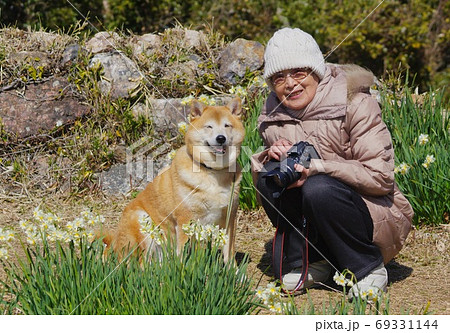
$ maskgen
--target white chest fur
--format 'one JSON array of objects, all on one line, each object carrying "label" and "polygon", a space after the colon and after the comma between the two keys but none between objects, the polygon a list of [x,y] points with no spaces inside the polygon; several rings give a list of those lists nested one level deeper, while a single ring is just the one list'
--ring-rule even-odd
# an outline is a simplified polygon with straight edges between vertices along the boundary
[{"label": "white chest fur", "polygon": [[199,223],[204,225],[213,224],[218,224],[226,218],[227,207],[232,201],[233,186],[232,177],[230,174],[222,172],[202,172],[202,174],[199,178],[196,186],[189,197],[186,201],[187,206],[194,211]]}]

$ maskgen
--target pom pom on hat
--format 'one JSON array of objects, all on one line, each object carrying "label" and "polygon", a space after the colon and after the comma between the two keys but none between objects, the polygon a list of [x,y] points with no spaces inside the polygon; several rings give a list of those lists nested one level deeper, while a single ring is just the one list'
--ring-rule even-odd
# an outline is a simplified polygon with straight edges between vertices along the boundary
[{"label": "pom pom on hat", "polygon": [[297,28],[284,28],[277,31],[268,42],[265,51],[264,58],[265,62],[264,73],[264,78],[270,87],[273,89],[270,77],[276,73],[284,70],[296,68],[309,68],[322,80],[325,74],[326,67],[323,56],[317,43],[311,35]]}]

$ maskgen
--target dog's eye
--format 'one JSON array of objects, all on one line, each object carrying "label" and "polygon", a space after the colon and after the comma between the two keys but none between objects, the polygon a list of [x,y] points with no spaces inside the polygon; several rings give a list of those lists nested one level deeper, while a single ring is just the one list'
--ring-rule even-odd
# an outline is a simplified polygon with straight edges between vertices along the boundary
[{"label": "dog's eye", "polygon": [[212,125],[205,125],[204,128],[211,129],[213,128]]},{"label": "dog's eye", "polygon": [[231,128],[232,126],[232,125],[227,123],[226,125],[225,123],[225,128]]}]

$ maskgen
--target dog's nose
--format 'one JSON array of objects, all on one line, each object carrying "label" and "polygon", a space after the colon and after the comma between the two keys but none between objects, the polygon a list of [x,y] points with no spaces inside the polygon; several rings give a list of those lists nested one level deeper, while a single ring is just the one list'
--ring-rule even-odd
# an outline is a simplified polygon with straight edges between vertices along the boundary
[{"label": "dog's nose", "polygon": [[223,135],[219,135],[216,137],[216,141],[220,144],[221,144],[225,143],[226,139],[227,138]]}]

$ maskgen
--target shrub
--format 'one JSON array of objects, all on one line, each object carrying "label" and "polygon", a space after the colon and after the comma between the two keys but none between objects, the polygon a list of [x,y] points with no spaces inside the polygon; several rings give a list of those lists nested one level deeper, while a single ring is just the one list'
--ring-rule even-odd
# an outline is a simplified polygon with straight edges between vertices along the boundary
[{"label": "shrub", "polygon": [[65,3],[58,1],[29,0],[26,6],[15,0],[0,0],[0,5],[4,3],[4,10],[0,14],[5,25],[17,23],[21,28],[34,24],[52,29],[67,28],[83,18],[77,11],[90,18],[91,22],[100,30],[120,28],[138,33],[162,31],[180,24],[195,29],[207,29],[221,33],[229,39],[244,38],[266,42],[277,29],[286,26],[299,27],[314,35],[323,51],[327,53],[339,46],[328,60],[343,63],[355,63],[369,67],[379,76],[385,76],[387,71],[397,71],[399,63],[417,77],[419,83],[424,90],[430,83],[436,86],[440,83],[447,82],[450,78],[448,49],[450,41],[449,21],[446,14],[450,9],[450,2],[442,0],[383,1],[371,0],[342,0],[338,2],[323,0],[288,1],[234,0],[201,1],[195,0],[127,0],[89,1],[83,0],[71,1],[77,10]]}]

